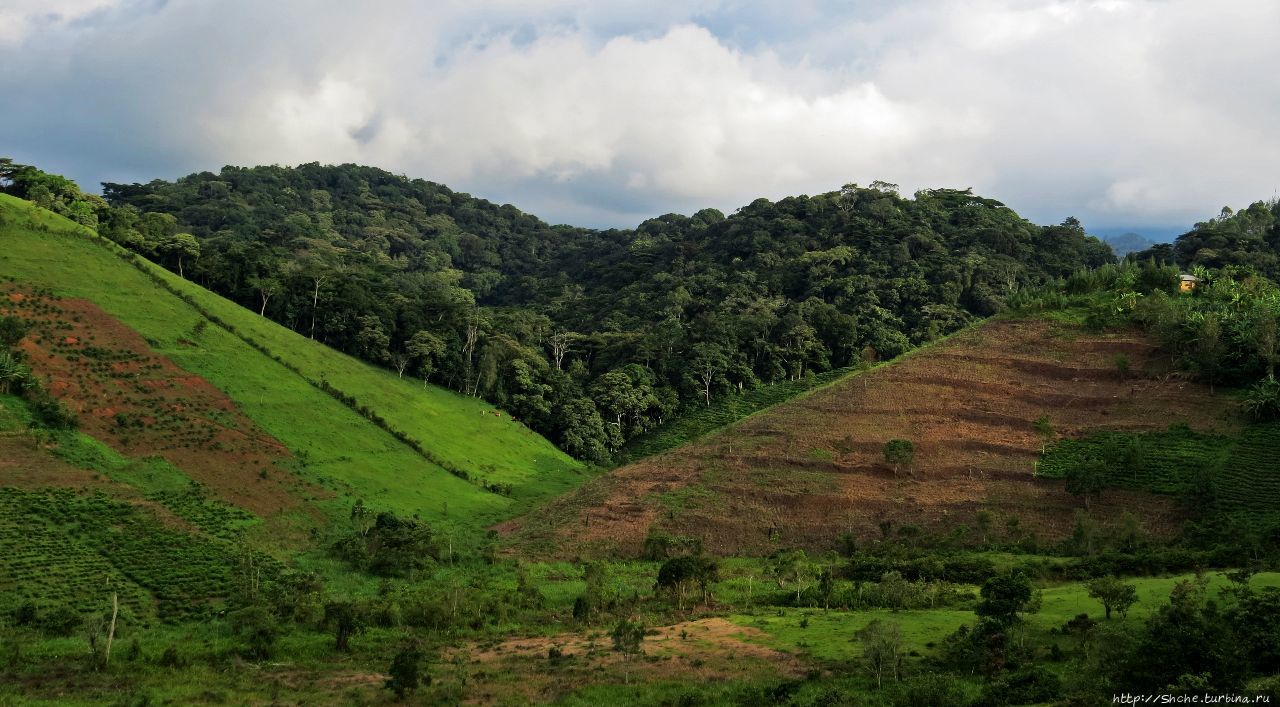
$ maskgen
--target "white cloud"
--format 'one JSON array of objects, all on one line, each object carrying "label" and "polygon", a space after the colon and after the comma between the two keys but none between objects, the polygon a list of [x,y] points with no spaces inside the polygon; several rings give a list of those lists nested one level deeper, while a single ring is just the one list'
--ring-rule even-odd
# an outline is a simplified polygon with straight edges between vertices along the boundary
[{"label": "white cloud", "polygon": [[[1074,214],[1100,226],[1182,223],[1274,193],[1280,140],[1273,127],[1280,108],[1280,83],[1271,79],[1280,49],[1270,36],[1280,24],[1280,4],[1264,0],[1032,0],[922,0],[849,6],[816,0],[791,5],[785,13],[735,1],[598,3],[574,0],[421,3],[393,0],[373,4],[181,0],[159,5],[129,4],[104,14],[105,0],[50,5],[19,0],[0,12],[0,89],[14,98],[6,131],[20,156],[90,179],[147,179],[228,164],[358,161],[437,180],[559,220],[628,225],[644,215],[709,206],[730,209],[758,197],[823,191],[880,178],[906,187],[971,186],[1045,222]],[[6,55],[4,34],[26,38]]]},{"label": "white cloud", "polygon": [[58,29],[92,14],[118,5],[120,0],[6,0],[0,7],[0,46],[18,44],[34,32]]}]

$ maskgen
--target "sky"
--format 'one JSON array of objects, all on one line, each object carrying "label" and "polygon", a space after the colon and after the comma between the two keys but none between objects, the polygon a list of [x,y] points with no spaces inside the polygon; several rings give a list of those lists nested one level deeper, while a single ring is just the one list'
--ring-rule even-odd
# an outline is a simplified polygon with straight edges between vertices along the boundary
[{"label": "sky", "polygon": [[441,183],[563,224],[628,227],[660,214],[716,207],[727,213],[759,197],[815,194],[880,179],[900,185],[904,194],[932,187],[968,188],[1004,202],[1038,224],[1078,216],[1091,231],[1171,235],[1220,211],[1275,197],[1280,186],[1280,41],[1280,3],[1275,0],[794,0],[774,3],[735,1],[411,0],[0,0],[0,153],[71,177],[95,192],[100,182],[148,181],[233,165],[358,162]]}]

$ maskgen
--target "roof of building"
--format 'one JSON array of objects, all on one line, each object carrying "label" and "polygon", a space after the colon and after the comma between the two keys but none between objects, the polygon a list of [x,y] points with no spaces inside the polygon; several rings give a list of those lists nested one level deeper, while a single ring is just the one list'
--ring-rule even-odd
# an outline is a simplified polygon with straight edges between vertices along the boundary
[{"label": "roof of building", "polygon": [[1193,275],[1189,274],[1180,274],[1180,281],[1185,281],[1198,282],[1199,278]]}]

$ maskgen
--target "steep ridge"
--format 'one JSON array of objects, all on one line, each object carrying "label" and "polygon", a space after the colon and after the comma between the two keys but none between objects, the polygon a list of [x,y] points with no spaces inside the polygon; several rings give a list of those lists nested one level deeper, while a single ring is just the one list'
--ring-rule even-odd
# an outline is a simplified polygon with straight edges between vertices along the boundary
[{"label": "steep ridge", "polygon": [[[125,444],[118,438],[149,415],[116,408],[102,400],[75,400],[82,393],[68,366],[68,354],[84,360],[81,338],[106,337],[116,341],[102,355],[125,360],[93,362],[104,367],[103,380],[125,375],[123,366],[156,366],[134,385],[204,387],[209,395],[233,404],[217,414],[243,418],[284,466],[292,468],[305,483],[327,489],[294,493],[303,501],[324,502],[323,495],[338,499],[331,509],[337,516],[357,497],[373,507],[474,529],[501,520],[527,505],[573,487],[582,478],[580,465],[524,426],[478,400],[406,380],[326,348],[129,254],[70,221],[17,199],[0,194],[0,277],[6,278],[6,304],[16,312],[23,298],[42,292],[41,306],[62,310],[74,329],[58,340],[24,342],[39,374],[53,378],[52,392],[87,414],[86,431],[126,454],[158,451],[130,446],[144,444],[136,433]],[[238,502],[256,512],[281,512],[295,504],[283,501],[271,510],[243,497]],[[134,396],[154,403],[165,396],[151,392]],[[56,323],[57,315],[45,316],[46,331]],[[255,477],[266,460],[251,465]],[[232,467],[238,462],[226,456],[220,462]],[[213,481],[218,472],[211,467],[206,477]],[[228,483],[228,500],[237,501]],[[195,463],[189,473],[201,477]],[[195,437],[177,444],[196,444]]]},{"label": "steep ridge", "polygon": [[[990,511],[999,531],[1054,541],[1070,533],[1080,501],[1066,493],[1060,480],[1038,479],[1033,473],[1047,438],[1036,431],[1034,421],[1047,415],[1055,437],[1072,437],[1096,430],[1155,431],[1179,421],[1202,431],[1229,432],[1238,428],[1232,402],[1172,373],[1167,358],[1136,333],[1091,334],[1072,324],[1032,319],[998,318],[869,373],[856,374],[673,451],[620,468],[553,503],[539,514],[503,525],[522,545],[559,554],[620,552],[635,556],[650,535],[694,541],[713,553],[759,553],[782,547],[831,548],[845,532],[865,539],[910,526],[935,536],[976,530],[978,511]],[[1177,516],[1172,499],[1133,491],[1108,490],[1093,507],[1095,516],[1113,520],[1129,509],[1154,533],[1168,530]],[[885,459],[884,445],[895,438],[911,441],[916,449],[911,463],[896,471]]]}]

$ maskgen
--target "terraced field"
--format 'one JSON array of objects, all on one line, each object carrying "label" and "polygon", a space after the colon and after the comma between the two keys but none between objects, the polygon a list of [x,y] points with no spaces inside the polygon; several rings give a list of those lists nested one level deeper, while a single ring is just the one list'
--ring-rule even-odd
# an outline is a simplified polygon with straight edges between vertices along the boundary
[{"label": "terraced field", "polygon": [[1040,467],[1040,476],[1062,479],[1073,466],[1091,461],[1103,461],[1109,485],[1174,494],[1187,492],[1206,479],[1214,497],[1226,507],[1250,513],[1280,512],[1280,424],[1250,424],[1237,435],[1220,435],[1194,432],[1188,428],[1176,426],[1168,430],[1143,434],[1101,433],[1076,440],[1063,440],[1049,449]]},{"label": "terraced field", "polygon": [[[502,527],[535,552],[636,554],[650,533],[692,538],[716,553],[765,552],[788,545],[830,549],[843,532],[869,539],[905,525],[938,535],[976,528],[978,511],[991,511],[998,529],[1017,522],[1016,533],[1051,540],[1069,535],[1079,501],[1064,492],[1061,482],[1033,475],[1046,438],[1036,431],[1033,421],[1047,416],[1055,438],[1078,437],[1101,430],[1159,431],[1178,420],[1205,434],[1233,434],[1239,427],[1233,402],[1170,373],[1167,358],[1136,334],[1091,334],[1066,323],[999,318],[874,372],[853,376],[794,401],[773,408],[680,449],[621,468],[530,516]],[[1107,492],[1094,511],[1105,519],[1133,509],[1154,533],[1171,530],[1177,517],[1173,499],[1134,491]],[[884,444],[895,438],[913,442],[914,462],[897,472],[884,460]]]}]

